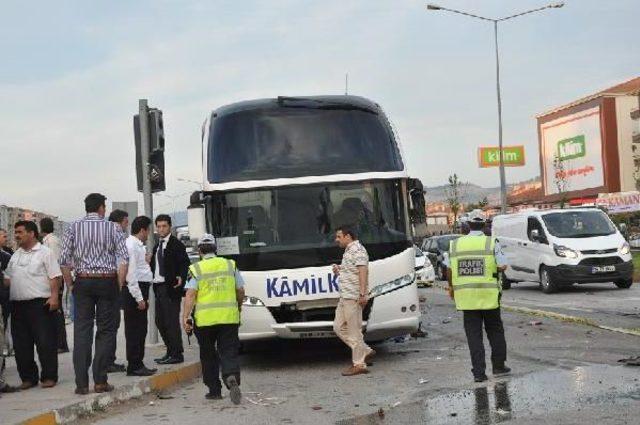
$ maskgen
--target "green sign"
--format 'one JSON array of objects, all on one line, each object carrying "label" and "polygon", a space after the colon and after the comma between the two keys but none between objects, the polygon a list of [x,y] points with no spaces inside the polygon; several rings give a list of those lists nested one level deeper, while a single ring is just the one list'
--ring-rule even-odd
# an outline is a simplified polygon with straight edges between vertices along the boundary
[{"label": "green sign", "polygon": [[557,153],[559,160],[563,161],[587,156],[586,155],[586,150],[585,135],[580,135],[575,137],[570,138],[559,141],[557,145]]},{"label": "green sign", "polygon": [[[525,164],[525,157],[524,146],[507,146],[502,148],[503,154],[503,161],[505,166],[513,167],[522,166]],[[496,167],[500,165],[499,147],[479,147],[479,162],[481,168],[492,167]]]}]

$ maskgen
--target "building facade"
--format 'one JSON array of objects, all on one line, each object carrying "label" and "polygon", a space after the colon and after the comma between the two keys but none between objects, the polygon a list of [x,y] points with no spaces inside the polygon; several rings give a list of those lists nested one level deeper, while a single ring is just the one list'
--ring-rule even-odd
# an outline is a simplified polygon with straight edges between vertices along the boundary
[{"label": "building facade", "polygon": [[593,204],[599,193],[606,193],[637,190],[640,165],[640,136],[633,136],[640,133],[640,129],[632,117],[638,116],[638,93],[640,93],[640,77],[625,82],[541,114],[537,116],[541,174],[543,199],[545,203],[567,202],[573,205]]},{"label": "building facade", "polygon": [[52,219],[54,223],[54,233],[61,238],[69,223],[62,221],[56,216],[45,213],[23,208],[0,205],[0,228],[5,229],[8,234],[8,243],[10,247],[15,248],[15,241],[14,226],[16,222],[23,220],[27,220],[36,222],[39,225],[41,218],[48,217]]}]

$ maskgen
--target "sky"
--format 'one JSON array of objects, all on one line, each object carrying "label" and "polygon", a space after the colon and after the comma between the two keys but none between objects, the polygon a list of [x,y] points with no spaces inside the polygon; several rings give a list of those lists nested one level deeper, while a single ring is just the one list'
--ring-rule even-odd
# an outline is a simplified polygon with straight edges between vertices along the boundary
[{"label": "sky", "polygon": [[[497,144],[497,112],[495,86],[495,63],[492,24],[441,11],[427,11],[426,2],[413,0],[347,0],[193,1],[185,0],[123,1],[115,0],[32,2],[4,0],[0,21],[0,171],[0,204],[24,207],[55,214],[68,221],[83,214],[83,196],[97,190],[113,201],[142,200],[136,191],[132,118],[142,97],[165,113],[167,195],[172,196],[178,209],[183,209],[195,184],[182,182],[178,178],[200,180],[201,126],[209,111],[234,101],[283,95],[344,94],[346,72],[349,76],[349,93],[370,98],[381,105],[398,131],[410,174],[429,186],[443,184],[453,172],[462,179],[487,187],[499,185],[498,169],[478,169],[476,148]],[[547,10],[500,24],[501,73],[505,145],[525,145],[527,166],[507,169],[508,183],[539,175],[536,114],[640,75],[640,41],[637,28],[640,5],[638,0],[568,0],[564,8]],[[547,4],[546,0],[437,0],[440,5],[492,17],[505,16]],[[169,197],[155,196],[156,212],[170,212],[175,205]]]}]

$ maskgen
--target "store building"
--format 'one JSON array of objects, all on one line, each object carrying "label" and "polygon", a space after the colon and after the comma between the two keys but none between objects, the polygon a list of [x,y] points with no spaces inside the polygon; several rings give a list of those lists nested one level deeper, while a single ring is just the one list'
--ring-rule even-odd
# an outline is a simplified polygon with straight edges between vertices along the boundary
[{"label": "store building", "polygon": [[565,201],[572,205],[594,204],[599,193],[623,192],[637,190],[640,165],[640,112],[638,112],[640,88],[640,77],[625,82],[562,106],[550,110],[537,116],[543,202],[549,204]]}]

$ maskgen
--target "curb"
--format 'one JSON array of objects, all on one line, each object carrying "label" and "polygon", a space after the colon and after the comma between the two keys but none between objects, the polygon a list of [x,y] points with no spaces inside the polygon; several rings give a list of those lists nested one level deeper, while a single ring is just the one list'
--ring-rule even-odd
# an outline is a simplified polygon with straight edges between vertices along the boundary
[{"label": "curb", "polygon": [[[533,309],[525,307],[519,307],[502,304],[501,308],[506,311],[548,318],[555,319],[571,323],[579,324],[613,332],[629,335],[640,336],[640,330],[614,327],[599,324],[591,319],[543,310]],[[446,290],[446,287],[435,283],[434,287],[444,290]]]},{"label": "curb", "polygon": [[52,425],[67,424],[105,410],[112,405],[130,400],[154,392],[159,392],[170,388],[178,384],[198,378],[201,374],[201,365],[199,361],[148,378],[135,383],[119,387],[108,393],[90,396],[82,401],[43,413],[21,422],[24,425]]}]

